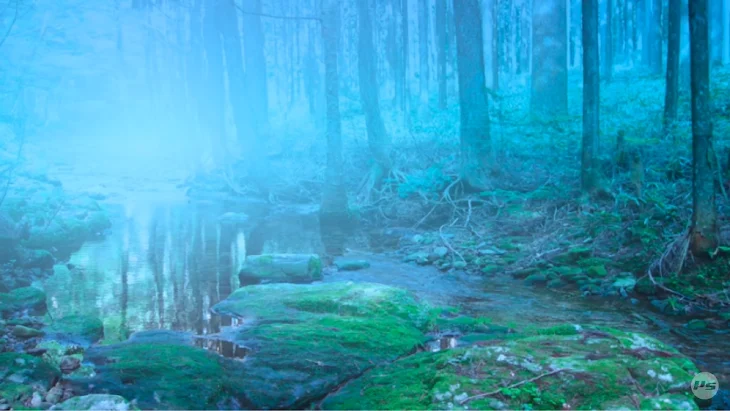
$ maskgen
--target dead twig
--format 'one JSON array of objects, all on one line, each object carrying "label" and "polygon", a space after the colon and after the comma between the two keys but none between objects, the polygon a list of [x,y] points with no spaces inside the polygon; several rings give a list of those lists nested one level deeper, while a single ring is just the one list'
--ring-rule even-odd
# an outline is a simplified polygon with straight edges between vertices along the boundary
[{"label": "dead twig", "polygon": [[565,371],[565,369],[558,369],[545,373],[541,374],[530,379],[520,381],[516,383],[485,393],[483,393],[468,397],[458,402],[462,405],[470,401],[487,397],[501,393],[505,389],[510,389],[518,387],[524,385],[528,383],[534,382],[542,378],[559,373]]}]

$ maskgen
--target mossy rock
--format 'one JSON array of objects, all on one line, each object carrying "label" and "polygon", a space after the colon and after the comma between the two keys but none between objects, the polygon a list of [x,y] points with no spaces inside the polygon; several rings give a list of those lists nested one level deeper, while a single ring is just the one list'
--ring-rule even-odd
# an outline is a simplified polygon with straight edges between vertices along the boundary
[{"label": "mossy rock", "polygon": [[60,371],[47,363],[40,358],[24,354],[14,353],[0,353],[0,397],[12,406],[23,408],[22,404],[31,397],[34,390],[34,386],[38,385],[44,389],[49,389],[61,375]]},{"label": "mossy rock", "polygon": [[72,315],[57,319],[50,325],[44,328],[48,338],[59,341],[78,345],[86,347],[99,341],[104,337],[104,326],[101,320],[93,316],[79,315]]},{"label": "mossy rock", "polygon": [[241,268],[239,275],[240,284],[245,285],[279,283],[308,283],[322,279],[322,262],[319,256],[312,254],[265,254],[261,255],[246,256],[246,260]]},{"label": "mossy rock", "polygon": [[239,289],[225,300],[213,307],[214,312],[243,319],[245,325],[234,332],[233,342],[251,349],[244,363],[244,373],[239,382],[246,388],[247,408],[301,408],[324,396],[340,385],[378,364],[387,363],[411,352],[427,340],[424,332],[431,322],[431,310],[417,301],[412,294],[404,290],[378,284],[338,282],[307,285],[278,284],[250,286]]},{"label": "mossy rock", "polygon": [[47,312],[46,295],[41,289],[33,287],[24,287],[12,290],[8,293],[0,293],[0,311],[5,319],[15,313],[26,311],[33,315],[42,315]]},{"label": "mossy rock", "polygon": [[586,272],[587,275],[592,278],[603,278],[607,276],[608,274],[606,267],[603,265],[592,265],[594,266],[587,267]]},{"label": "mossy rock", "polygon": [[90,394],[85,396],[73,397],[59,404],[57,404],[50,408],[52,410],[66,410],[70,411],[75,410],[98,410],[121,411],[126,411],[136,409],[124,398],[118,395],[102,394]]},{"label": "mossy rock", "polygon": [[30,237],[21,244],[29,249],[55,250],[56,257],[65,258],[78,249],[87,241],[98,238],[100,233],[111,227],[111,222],[105,211],[101,210],[97,203],[92,201],[91,203],[71,204],[62,208],[50,223],[42,221],[31,229]]},{"label": "mossy rock", "polygon": [[535,273],[530,275],[524,279],[525,284],[533,286],[534,285],[544,285],[546,284],[548,280],[546,275],[542,273]]},{"label": "mossy rock", "polygon": [[[697,408],[686,388],[697,369],[688,359],[673,349],[647,336],[603,328],[566,325],[561,332],[537,331],[483,346],[473,346],[437,352],[422,352],[385,366],[375,368],[359,379],[352,381],[335,394],[328,396],[322,404],[323,409],[468,409],[567,409],[636,408],[635,397],[662,402],[671,395],[671,404],[683,408],[688,404],[693,410]],[[476,395],[492,392],[496,394],[469,399]],[[515,388],[503,388],[520,382],[527,382]]]},{"label": "mossy rock", "polygon": [[580,261],[591,257],[592,253],[591,249],[587,247],[574,247],[561,254],[554,256],[552,260],[556,263],[563,265],[573,265],[579,263]]},{"label": "mossy rock", "polygon": [[86,352],[86,359],[95,365],[95,375],[88,377],[78,377],[71,380],[75,392],[86,394],[114,394],[133,401],[142,409],[205,409],[242,408],[234,403],[235,399],[243,397],[242,389],[247,386],[244,381],[238,381],[233,362],[203,349],[180,344],[150,343],[127,343],[92,348]]},{"label": "mossy rock", "polygon": [[370,267],[370,263],[366,260],[339,260],[334,262],[338,270],[343,271],[355,271],[365,269]]}]

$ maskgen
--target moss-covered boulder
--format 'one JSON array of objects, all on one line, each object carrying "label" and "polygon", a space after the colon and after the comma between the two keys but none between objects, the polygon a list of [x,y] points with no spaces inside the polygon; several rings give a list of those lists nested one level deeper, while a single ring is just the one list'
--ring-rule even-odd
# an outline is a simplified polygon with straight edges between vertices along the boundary
[{"label": "moss-covered boulder", "polygon": [[127,411],[135,408],[131,406],[129,402],[121,396],[105,394],[92,394],[78,397],[73,397],[65,401],[50,408],[52,410],[66,410],[70,411],[75,410],[98,410],[121,411]]},{"label": "moss-covered boulder", "polygon": [[661,405],[666,409],[696,409],[688,385],[697,369],[686,357],[658,341],[642,335],[608,329],[568,326],[523,333],[504,340],[493,337],[465,348],[436,352],[422,352],[382,367],[375,368],[327,398],[322,405],[328,409],[521,409],[528,405],[532,409],[644,409]]},{"label": "moss-covered boulder", "polygon": [[12,290],[7,293],[0,293],[0,312],[4,318],[11,316],[16,313],[27,312],[33,315],[42,315],[47,312],[46,295],[43,290],[33,287],[23,287]]},{"label": "moss-covered boulder", "polygon": [[95,374],[91,377],[71,379],[75,392],[86,393],[107,393],[121,396],[135,401],[141,409],[201,409],[242,408],[236,405],[236,399],[241,396],[240,390],[243,386],[237,381],[230,361],[206,350],[177,343],[167,344],[162,342],[152,343],[128,343],[92,348],[86,352],[85,359],[95,365]]},{"label": "moss-covered boulder", "polygon": [[246,387],[247,408],[298,408],[306,406],[321,398],[341,384],[359,375],[375,365],[389,362],[409,353],[427,339],[422,332],[428,325],[430,312],[428,308],[418,303],[408,291],[378,284],[340,282],[336,283],[305,285],[284,284],[251,286],[239,289],[228,298],[212,308],[215,312],[243,319],[244,324],[233,336],[234,343],[251,349],[244,363],[244,374],[240,382]]},{"label": "moss-covered boulder", "polygon": [[239,273],[239,280],[242,285],[264,284],[275,283],[310,283],[322,278],[322,263],[319,256],[312,254],[265,254],[248,256]]},{"label": "moss-covered boulder", "polygon": [[101,320],[93,316],[79,315],[72,315],[57,319],[44,328],[47,338],[62,342],[86,347],[101,340],[104,336],[104,326]]},{"label": "moss-covered boulder", "polygon": [[30,399],[36,387],[47,390],[51,387],[60,376],[60,371],[47,363],[40,358],[24,354],[14,353],[0,353],[0,397],[12,406],[24,408],[23,403]]}]

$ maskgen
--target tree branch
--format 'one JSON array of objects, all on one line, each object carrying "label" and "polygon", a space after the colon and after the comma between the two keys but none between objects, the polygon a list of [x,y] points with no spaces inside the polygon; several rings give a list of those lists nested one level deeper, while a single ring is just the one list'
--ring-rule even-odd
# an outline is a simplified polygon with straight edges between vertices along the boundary
[{"label": "tree branch", "polygon": [[19,11],[19,6],[20,0],[16,0],[16,4],[14,16],[11,22],[9,27],[4,36],[0,42],[0,47],[3,47],[2,46],[7,39],[14,26],[17,20]]},{"label": "tree branch", "polygon": [[246,11],[240,6],[237,3],[235,6],[241,14],[256,16],[286,20],[307,20],[316,21],[321,23],[322,21],[321,17],[309,16],[289,16],[275,15],[263,13],[257,13]]}]

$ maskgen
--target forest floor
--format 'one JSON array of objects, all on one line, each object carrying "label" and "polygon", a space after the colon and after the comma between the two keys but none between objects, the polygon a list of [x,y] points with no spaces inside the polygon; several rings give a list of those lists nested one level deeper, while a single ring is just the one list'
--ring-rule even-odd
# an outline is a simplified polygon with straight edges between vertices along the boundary
[{"label": "forest floor", "polygon": [[[468,196],[458,190],[458,108],[453,98],[447,109],[414,113],[411,130],[404,129],[400,118],[384,104],[384,118],[392,139],[395,166],[381,191],[368,201],[353,194],[349,203],[374,246],[393,236],[408,260],[423,264],[434,264],[445,271],[455,268],[481,272],[487,276],[508,273],[529,283],[552,288],[574,288],[582,294],[647,298],[662,312],[696,315],[712,311],[722,327],[730,317],[730,286],[727,275],[730,265],[723,247],[719,256],[699,264],[686,254],[686,231],[691,215],[691,121],[688,91],[680,94],[678,123],[669,131],[663,129],[664,78],[632,72],[617,72],[612,82],[601,86],[600,189],[592,198],[581,195],[579,187],[582,91],[577,73],[572,73],[568,115],[558,118],[537,118],[529,114],[529,90],[520,85],[505,88],[491,98],[494,167],[490,190]],[[276,175],[268,174],[271,199],[276,202],[317,201],[324,173],[324,140],[312,141],[310,129],[273,130],[279,145],[295,149],[285,154],[273,149]],[[727,228],[728,141],[723,138],[730,126],[730,71],[716,68],[712,76],[715,146],[722,184],[717,197],[721,227]],[[343,127],[348,191],[355,194],[362,185],[360,170],[368,170],[369,162],[365,126],[356,99],[343,95]],[[721,240],[727,241],[727,230],[722,230]],[[247,180],[242,176],[237,182],[244,187]]]}]

